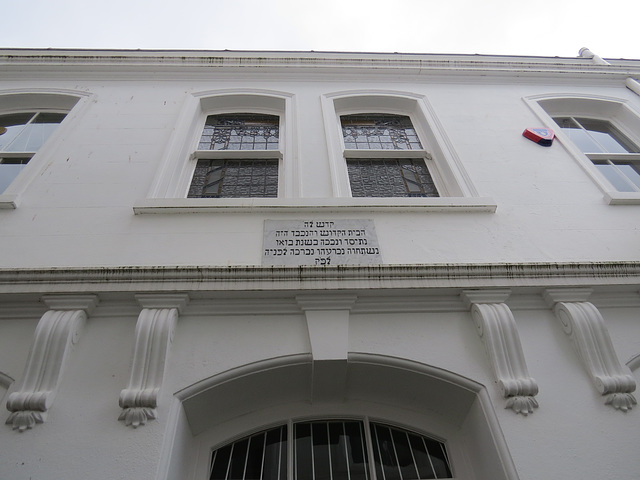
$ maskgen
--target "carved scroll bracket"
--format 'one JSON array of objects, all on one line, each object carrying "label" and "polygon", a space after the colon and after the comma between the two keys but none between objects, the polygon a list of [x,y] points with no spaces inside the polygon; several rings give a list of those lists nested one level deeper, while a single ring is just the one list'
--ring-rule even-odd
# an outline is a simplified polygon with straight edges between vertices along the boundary
[{"label": "carved scroll bracket", "polygon": [[636,387],[635,379],[627,366],[620,364],[603,318],[596,306],[587,301],[590,291],[586,289],[550,289],[545,292],[545,299],[553,306],[555,315],[562,325],[564,331],[571,339],[585,368],[589,374],[598,391],[605,397],[605,404],[610,405],[614,408],[626,412],[638,403],[632,393]]},{"label": "carved scroll bracket", "polygon": [[143,308],[138,318],[135,334],[135,342],[130,379],[127,387],[120,392],[119,405],[123,410],[119,417],[119,421],[124,421],[127,426],[137,427],[146,424],[148,420],[157,418],[158,395],[162,384],[167,359],[170,346],[179,314],[189,301],[188,294],[165,294],[161,295],[143,294],[135,297]]},{"label": "carved scroll bracket", "polygon": [[470,309],[477,331],[483,342],[495,377],[503,396],[507,400],[504,408],[510,408],[515,412],[526,416],[539,406],[535,396],[538,392],[538,386],[535,380],[529,376],[516,324],[512,313],[508,306],[504,303],[510,294],[509,290],[487,290],[485,291],[465,291],[461,294],[461,298]]},{"label": "carved scroll bracket", "polygon": [[6,422],[15,430],[22,432],[44,422],[56,396],[64,368],[72,346],[78,341],[80,333],[89,313],[94,309],[98,302],[96,295],[47,295],[41,299],[50,308],[41,318],[37,326],[23,377],[17,391],[10,393],[7,402],[7,409],[12,412]]}]

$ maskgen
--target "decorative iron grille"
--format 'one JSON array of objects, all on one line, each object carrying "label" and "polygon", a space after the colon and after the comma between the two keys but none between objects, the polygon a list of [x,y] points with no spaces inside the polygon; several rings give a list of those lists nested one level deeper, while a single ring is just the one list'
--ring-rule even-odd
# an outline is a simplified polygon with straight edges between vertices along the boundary
[{"label": "decorative iron grille", "polygon": [[351,159],[347,160],[347,168],[353,197],[438,197],[439,195],[429,170],[422,159]]},{"label": "decorative iron grille", "polygon": [[346,149],[373,149],[396,150],[412,150],[423,149],[409,116],[373,114],[359,114],[357,115],[346,115],[341,117],[342,130]]},{"label": "decorative iron grille", "polygon": [[197,162],[187,198],[248,198],[257,197],[276,198],[278,193],[278,159],[214,160],[201,159]]},{"label": "decorative iron grille", "polygon": [[225,114],[223,115],[209,115],[206,120],[202,135],[197,150],[277,150],[279,146],[279,117],[274,115],[246,114]]}]

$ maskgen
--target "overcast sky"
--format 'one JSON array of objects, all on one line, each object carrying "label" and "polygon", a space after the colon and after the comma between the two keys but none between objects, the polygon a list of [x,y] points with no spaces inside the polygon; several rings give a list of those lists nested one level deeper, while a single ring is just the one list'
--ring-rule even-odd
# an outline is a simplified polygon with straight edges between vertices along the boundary
[{"label": "overcast sky", "polygon": [[498,0],[490,1],[470,0],[173,0],[0,0],[1,12],[0,47],[51,48],[244,50],[271,50],[483,54],[575,57],[585,45],[601,57],[640,59],[640,0],[634,0]]}]

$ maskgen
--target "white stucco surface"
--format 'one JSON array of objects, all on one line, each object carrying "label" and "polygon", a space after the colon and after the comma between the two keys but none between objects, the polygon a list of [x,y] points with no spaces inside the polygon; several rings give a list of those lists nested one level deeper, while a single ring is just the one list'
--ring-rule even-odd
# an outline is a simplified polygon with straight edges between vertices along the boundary
[{"label": "white stucco surface", "polygon": [[[638,60],[599,65],[585,58],[552,58],[237,52],[105,52],[0,50],[0,115],[15,112],[15,95],[41,101],[43,92],[75,99],[66,119],[0,199],[0,396],[4,411],[0,433],[0,479],[135,479],[146,480],[208,480],[211,450],[272,425],[313,418],[370,418],[435,436],[447,444],[455,479],[532,480],[547,478],[613,479],[637,477],[637,437],[640,408],[613,409],[592,376],[640,381],[640,195],[610,202],[609,185],[561,134],[548,149],[523,138],[522,130],[552,124],[538,98],[595,98],[627,110],[610,121],[640,117],[640,97],[625,85],[640,74]],[[192,157],[206,114],[251,109],[281,116],[280,196],[275,199],[185,199],[194,164]],[[345,194],[346,170],[337,115],[363,110],[369,101],[375,112],[410,114],[419,132],[442,191],[458,192],[438,198],[355,199]],[[383,263],[345,266],[262,265],[264,222],[331,221],[357,225],[364,219],[373,221]],[[87,313],[83,328],[40,333],[49,309]],[[504,395],[499,386],[503,380],[537,385],[539,392],[519,394],[538,407],[524,415],[506,407],[514,395]],[[568,335],[553,310],[561,302],[590,305],[586,313],[574,315]],[[494,318],[470,313],[473,303],[507,305]],[[20,432],[13,412],[45,417]],[[124,412],[145,420],[136,429],[117,419]],[[617,396],[635,395],[619,381]],[[624,131],[640,145],[640,130]],[[136,402],[124,406],[125,389]],[[161,322],[154,314],[178,321]],[[479,323],[490,326],[479,336]],[[498,379],[498,369],[512,372]]]}]

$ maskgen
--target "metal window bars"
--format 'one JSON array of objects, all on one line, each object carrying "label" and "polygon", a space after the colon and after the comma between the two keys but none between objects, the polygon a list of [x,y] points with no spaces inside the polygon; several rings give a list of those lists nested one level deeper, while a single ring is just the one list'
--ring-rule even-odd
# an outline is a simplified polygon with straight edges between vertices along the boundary
[{"label": "metal window bars", "polygon": [[341,122],[344,141],[346,149],[371,149],[394,150],[421,150],[422,146],[409,117],[401,115],[381,114],[358,114],[341,116]]},{"label": "metal window bars", "polygon": [[251,114],[223,114],[221,115],[209,115],[206,120],[198,146],[198,150],[279,150],[279,117],[275,115]]},{"label": "metal window bars", "polygon": [[[287,480],[288,463],[290,460],[293,480],[412,480],[452,478],[450,463],[444,444],[428,437],[395,427],[378,423],[369,423],[367,432],[367,421],[347,420],[330,420],[293,423],[293,458],[287,460],[288,443],[287,424],[243,438],[213,451],[209,480]],[[373,456],[373,466],[369,460]]]},{"label": "metal window bars", "polygon": [[254,159],[220,160],[198,159],[188,194],[188,198],[276,198],[278,193],[278,159]]},{"label": "metal window bars", "polygon": [[438,192],[432,177],[423,159],[411,159],[388,158],[384,159],[347,159],[347,166],[352,196],[357,197],[439,197]]}]

